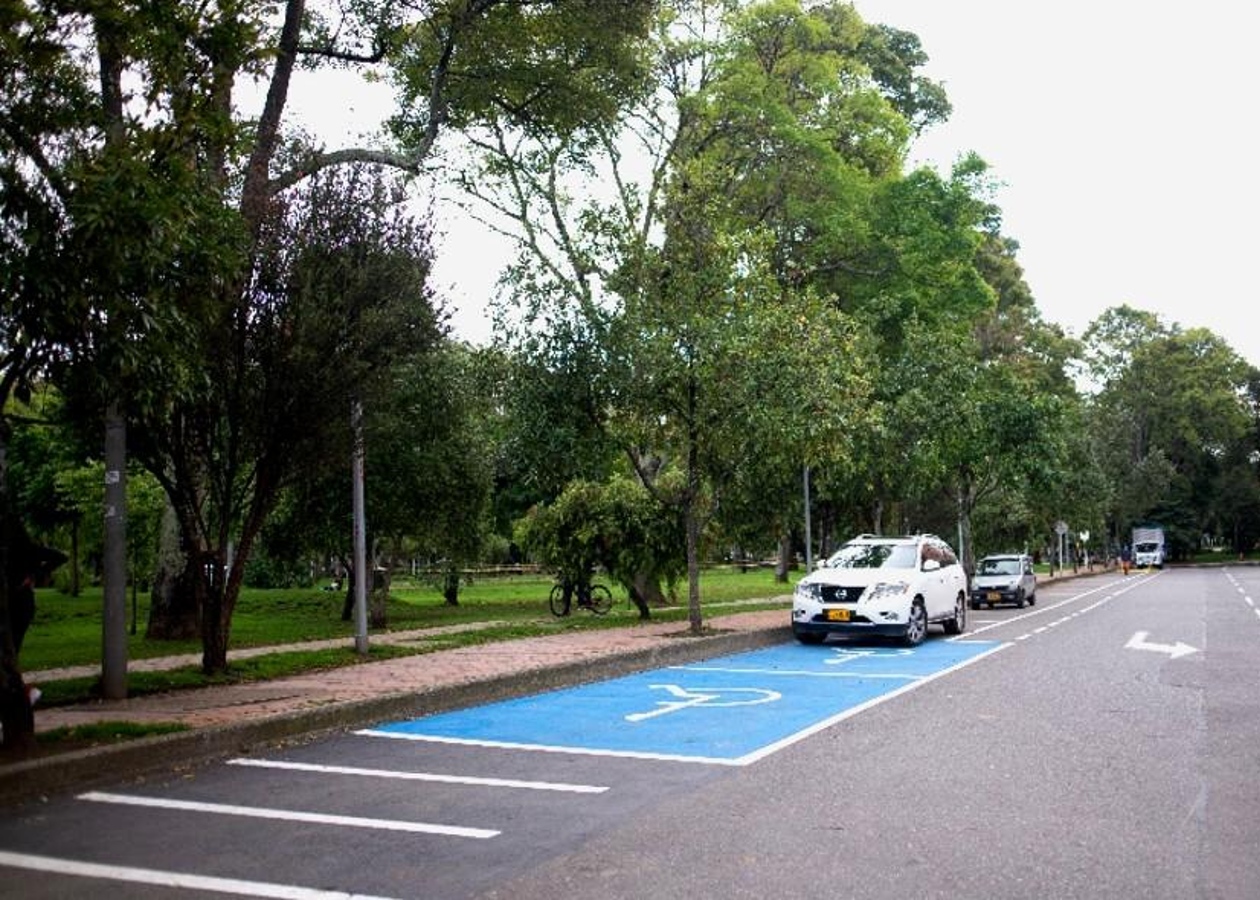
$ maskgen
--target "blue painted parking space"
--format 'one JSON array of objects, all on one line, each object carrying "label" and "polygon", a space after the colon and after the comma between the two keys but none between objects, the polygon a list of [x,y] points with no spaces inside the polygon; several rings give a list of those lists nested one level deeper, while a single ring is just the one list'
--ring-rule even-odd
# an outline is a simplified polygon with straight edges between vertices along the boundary
[{"label": "blue painted parking space", "polygon": [[1006,645],[994,642],[936,640],[912,649],[834,644],[808,647],[793,643],[472,708],[384,725],[360,734],[403,739],[736,765],[746,765],[825,727],[978,660]]}]

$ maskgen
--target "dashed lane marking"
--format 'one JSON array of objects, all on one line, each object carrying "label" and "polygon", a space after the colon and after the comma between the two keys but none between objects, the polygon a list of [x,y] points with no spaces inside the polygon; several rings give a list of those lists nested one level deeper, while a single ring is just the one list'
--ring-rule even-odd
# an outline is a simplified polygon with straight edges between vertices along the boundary
[{"label": "dashed lane marking", "polygon": [[1150,575],[1121,583],[1111,582],[1067,598],[1057,603],[1041,607],[1004,620],[973,629],[970,634],[974,636],[1001,626],[1009,625],[1030,618],[1043,616],[1058,611],[1093,595],[1120,585],[1118,589],[1088,605],[1064,614],[1059,618],[1043,624],[1013,638],[1014,643],[1023,642],[1047,632],[1104,606],[1114,599],[1141,585],[1158,575]]},{"label": "dashed lane marking", "polygon": [[1247,593],[1245,588],[1229,570],[1225,570],[1224,574],[1229,581],[1235,586],[1238,592],[1242,596],[1248,607],[1252,609],[1253,613],[1260,619],[1260,610],[1251,596]]}]

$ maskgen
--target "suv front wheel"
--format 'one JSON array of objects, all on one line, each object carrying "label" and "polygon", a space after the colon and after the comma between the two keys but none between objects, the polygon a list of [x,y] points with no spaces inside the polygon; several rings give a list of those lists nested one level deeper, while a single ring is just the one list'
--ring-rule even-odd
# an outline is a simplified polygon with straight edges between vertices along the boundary
[{"label": "suv front wheel", "polygon": [[904,640],[908,646],[917,646],[923,642],[927,634],[928,624],[926,609],[922,598],[917,598],[913,603],[910,610]]}]

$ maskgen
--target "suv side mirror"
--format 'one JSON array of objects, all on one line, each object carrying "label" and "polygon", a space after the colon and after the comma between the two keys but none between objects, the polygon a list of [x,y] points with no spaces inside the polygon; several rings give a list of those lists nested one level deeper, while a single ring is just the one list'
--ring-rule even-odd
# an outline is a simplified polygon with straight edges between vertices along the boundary
[{"label": "suv side mirror", "polygon": [[938,570],[942,567],[940,561],[935,559],[926,559],[922,565],[922,571],[927,572],[933,572]]}]

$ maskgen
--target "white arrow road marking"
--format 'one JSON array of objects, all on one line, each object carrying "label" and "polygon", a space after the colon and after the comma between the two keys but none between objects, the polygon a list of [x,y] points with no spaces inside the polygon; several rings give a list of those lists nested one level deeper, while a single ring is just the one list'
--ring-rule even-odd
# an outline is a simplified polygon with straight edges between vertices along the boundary
[{"label": "white arrow road marking", "polygon": [[1139,631],[1134,634],[1125,645],[1126,649],[1146,650],[1170,654],[1171,660],[1197,652],[1197,648],[1179,641],[1175,644],[1163,644],[1148,642],[1149,632]]},{"label": "white arrow road marking", "polygon": [[[728,707],[754,705],[780,700],[782,695],[776,691],[750,688],[721,688],[703,692],[693,692],[677,685],[667,684],[656,684],[648,686],[652,689],[661,689],[680,699],[676,701],[658,701],[656,709],[649,712],[626,715],[625,721],[636,722],[695,706]],[[756,696],[730,700],[722,700],[723,695],[736,694],[751,694]]]}]

